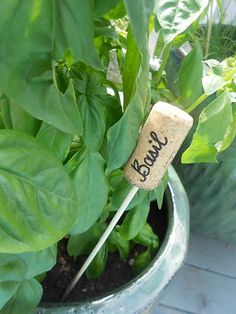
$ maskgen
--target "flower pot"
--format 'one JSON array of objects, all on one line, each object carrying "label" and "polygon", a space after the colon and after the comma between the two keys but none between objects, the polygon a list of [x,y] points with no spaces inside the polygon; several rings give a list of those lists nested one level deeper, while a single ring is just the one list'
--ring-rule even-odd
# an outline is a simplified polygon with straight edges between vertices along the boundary
[{"label": "flower pot", "polygon": [[164,240],[152,262],[144,271],[130,282],[115,291],[94,300],[87,301],[83,303],[59,304],[43,304],[37,311],[38,314],[47,314],[84,313],[88,314],[97,313],[144,313],[144,311],[152,307],[153,303],[157,301],[161,292],[171,279],[183,263],[187,249],[189,230],[189,209],[187,197],[183,187],[174,169],[170,166],[169,173],[169,185],[165,195],[167,204],[168,218],[168,222],[167,231]]}]

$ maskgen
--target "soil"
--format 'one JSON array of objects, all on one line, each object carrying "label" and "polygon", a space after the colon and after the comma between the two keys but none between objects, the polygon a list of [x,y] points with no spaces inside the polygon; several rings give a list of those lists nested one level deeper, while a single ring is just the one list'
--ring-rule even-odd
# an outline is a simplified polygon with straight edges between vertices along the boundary
[{"label": "soil", "polygon": [[[134,278],[129,262],[136,254],[145,248],[136,245],[128,258],[125,262],[120,258],[118,253],[109,254],[106,269],[102,276],[98,279],[94,280],[88,280],[85,275],[81,278],[68,297],[67,302],[83,301],[96,298],[106,294],[120,287]],[[60,299],[66,289],[82,265],[86,258],[86,256],[81,256],[76,259],[69,257],[66,250],[67,240],[61,240],[58,245],[58,256],[57,263],[51,271],[47,273],[46,277],[42,284],[44,292],[42,302],[60,302]],[[152,227],[154,231],[158,236],[161,244],[165,236],[167,224],[167,209],[165,201],[161,210],[158,209],[156,202],[151,202],[150,211],[148,219],[148,222]]]}]

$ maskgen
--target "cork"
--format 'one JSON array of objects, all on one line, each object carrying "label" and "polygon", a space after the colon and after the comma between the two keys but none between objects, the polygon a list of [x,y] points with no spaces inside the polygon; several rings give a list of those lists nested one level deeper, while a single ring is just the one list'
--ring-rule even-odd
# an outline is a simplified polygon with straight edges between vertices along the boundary
[{"label": "cork", "polygon": [[136,147],[128,162],[125,167],[125,177],[131,184],[145,190],[152,190],[157,187],[164,175],[168,167],[172,161],[189,131],[193,123],[193,120],[191,116],[177,107],[164,102],[158,102],[153,107],[140,133]]}]

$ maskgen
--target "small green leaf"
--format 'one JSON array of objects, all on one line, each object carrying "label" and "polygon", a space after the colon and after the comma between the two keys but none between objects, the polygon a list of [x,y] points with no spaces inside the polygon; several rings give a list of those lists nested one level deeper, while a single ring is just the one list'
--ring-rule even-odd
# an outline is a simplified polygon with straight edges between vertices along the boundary
[{"label": "small green leaf", "polygon": [[6,129],[12,129],[12,122],[10,113],[10,109],[9,100],[7,96],[3,95],[0,98],[0,110],[2,114],[2,118],[4,125]]},{"label": "small green leaf", "polygon": [[4,314],[3,309],[2,309],[7,302],[14,296],[20,286],[21,283],[16,281],[5,281],[7,282],[2,282],[0,285],[0,313],[3,314]]},{"label": "small green leaf", "polygon": [[186,56],[181,64],[178,81],[179,89],[179,97],[178,102],[181,106],[186,107],[193,103],[199,96],[201,96],[203,91],[202,86],[202,82],[203,68],[201,60],[202,60],[202,52],[201,47],[199,43],[197,43],[190,53]]},{"label": "small green leaf", "polygon": [[130,250],[130,245],[129,241],[122,236],[119,231],[120,228],[116,227],[117,230],[113,230],[107,241],[109,252],[113,253],[114,252],[118,250],[119,252],[120,257],[124,260],[126,260],[129,254]]},{"label": "small green leaf", "polygon": [[195,0],[191,1],[187,0],[160,0],[156,1],[155,10],[159,22],[162,28],[161,32],[167,45],[169,43],[175,38],[175,37],[187,29],[195,20],[199,18],[203,11],[208,5],[208,0]]},{"label": "small green leaf", "polygon": [[232,105],[232,109],[233,119],[231,123],[228,127],[225,134],[224,139],[224,140],[221,147],[221,151],[223,151],[229,147],[233,141],[236,135],[236,106],[234,105]]},{"label": "small green leaf", "polygon": [[83,121],[83,126],[84,132],[82,137],[84,142],[86,146],[90,151],[94,152],[98,151],[101,146],[104,137],[105,131],[105,118],[103,110],[102,105],[98,97],[95,98],[91,97],[82,96],[79,97],[78,104],[81,114]]},{"label": "small green leaf", "polygon": [[[131,189],[132,187],[130,183],[123,177],[121,181],[119,178],[119,182],[115,188],[115,189],[111,196],[111,200],[109,206],[109,211],[117,211],[121,205],[123,201]],[[141,203],[147,194],[147,192],[143,190],[140,189],[136,194],[128,206],[127,209],[128,210],[136,206]]]},{"label": "small green leaf", "polygon": [[64,161],[69,151],[72,141],[72,135],[71,135],[60,130],[44,122],[42,122],[42,124],[38,133],[37,134],[37,138],[54,152],[54,153],[59,160]]},{"label": "small green leaf", "polygon": [[220,63],[216,60],[206,60],[204,64],[204,74],[202,80],[203,87],[204,91],[207,95],[211,95],[212,94],[223,87],[227,82],[224,80],[223,75],[223,69]]},{"label": "small green leaf", "polygon": [[143,226],[146,222],[148,216],[150,204],[148,199],[144,199],[144,201],[140,204],[139,204],[128,212],[122,224],[119,229],[119,232],[124,239],[129,240],[133,239],[139,232]]},{"label": "small green leaf", "polygon": [[24,261],[27,267],[27,272],[25,277],[26,279],[30,279],[38,275],[48,271],[56,264],[57,256],[57,246],[55,245],[53,246],[40,251],[35,252],[25,253],[17,255],[20,258]]},{"label": "small green leaf", "polygon": [[217,152],[220,152],[224,146],[225,137],[228,127],[232,123],[233,119],[232,113],[231,100],[230,96],[228,92],[224,92],[205,108],[203,110],[199,117],[199,121],[197,129],[193,137],[192,143],[188,149],[183,153],[182,158],[182,163],[209,162],[216,162]]},{"label": "small green leaf", "polygon": [[88,255],[92,250],[93,249],[100,238],[105,229],[105,224],[95,223],[92,227],[83,233],[74,236],[70,236],[68,243],[67,249],[70,256],[77,256],[85,254]]},{"label": "small green leaf", "polygon": [[18,257],[14,255],[6,254],[0,254],[0,311],[2,308],[10,299],[16,292],[20,285],[22,280],[24,280],[27,271],[25,263]]},{"label": "small green leaf", "polygon": [[159,244],[158,236],[154,233],[151,227],[148,223],[146,223],[139,232],[138,234],[133,240],[135,243],[140,244],[144,246],[150,247],[152,249],[157,248]]},{"label": "small green leaf", "polygon": [[151,252],[149,248],[147,251],[141,253],[140,252],[136,258],[135,256],[134,264],[132,266],[132,271],[136,274],[138,274],[144,270],[150,263],[152,259]]},{"label": "small green leaf", "polygon": [[155,188],[154,193],[155,193],[158,206],[159,209],[163,208],[162,207],[164,195],[165,190],[167,186],[169,178],[168,173],[168,171],[167,171],[163,178],[161,182],[158,186],[159,187]]},{"label": "small green leaf", "polygon": [[29,279],[31,280],[25,280],[22,282],[14,296],[11,299],[4,307],[1,311],[2,314],[17,314],[21,313],[28,314],[32,314],[35,308],[38,304],[39,303],[42,296],[43,291],[41,286],[38,282],[38,281],[34,279]]},{"label": "small green leaf", "polygon": [[107,179],[104,173],[104,167],[105,165],[104,161],[99,153],[92,153],[86,150],[81,156],[80,162],[77,168],[72,175],[73,182],[77,192],[78,204],[78,211],[79,213],[75,225],[70,233],[73,235],[84,232],[90,228],[97,220],[101,215],[107,203],[108,193],[108,184]]},{"label": "small green leaf", "polygon": [[106,265],[107,258],[108,252],[108,248],[106,244],[104,244],[99,251],[86,271],[86,275],[88,278],[89,279],[95,279],[101,276],[105,269]]}]

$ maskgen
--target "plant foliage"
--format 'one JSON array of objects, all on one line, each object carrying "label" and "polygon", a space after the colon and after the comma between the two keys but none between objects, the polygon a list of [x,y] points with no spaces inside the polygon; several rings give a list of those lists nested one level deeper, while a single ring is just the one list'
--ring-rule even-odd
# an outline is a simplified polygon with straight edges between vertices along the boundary
[{"label": "plant foliage", "polygon": [[[202,111],[192,143],[183,156],[183,162],[197,162],[216,161],[217,153],[228,147],[235,137],[235,109],[232,105],[235,101],[235,58],[228,59],[221,63],[211,60],[202,64],[202,52],[198,43],[183,61],[178,76],[178,96],[171,90],[164,70],[171,50],[189,38],[193,25],[207,7],[207,0],[196,1],[94,0],[2,0],[0,15],[0,210],[0,314],[32,313],[42,297],[42,288],[38,278],[56,264],[57,244],[64,237],[68,238],[68,252],[70,256],[88,255],[131,187],[124,178],[123,168],[136,145],[137,137],[154,100],[167,100],[189,112],[194,109],[209,96],[215,95],[214,101]],[[157,189],[152,192],[139,191],[129,206],[127,214],[122,223],[118,224],[87,271],[88,278],[97,278],[105,269],[108,253],[118,252],[123,259],[127,259],[131,248],[137,244],[144,246],[144,251],[136,257],[133,263],[134,274],[142,271],[150,261],[159,243],[158,238],[147,221],[150,200],[157,199],[160,209],[168,178],[167,174]],[[160,30],[157,51],[161,51],[162,66],[150,76],[148,46],[149,32],[154,28]],[[109,68],[115,66],[116,80],[109,79]],[[124,102],[123,106],[119,92],[123,92]]]}]

